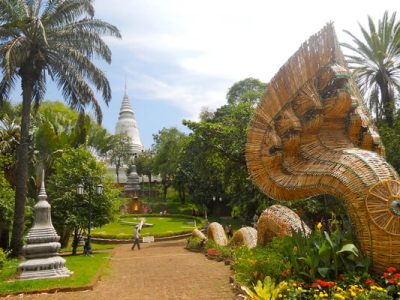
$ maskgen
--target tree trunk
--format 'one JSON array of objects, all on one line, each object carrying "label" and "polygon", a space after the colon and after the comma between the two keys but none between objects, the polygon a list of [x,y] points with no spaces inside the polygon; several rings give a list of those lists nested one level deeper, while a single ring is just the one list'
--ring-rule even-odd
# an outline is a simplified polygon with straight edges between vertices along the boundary
[{"label": "tree trunk", "polygon": [[62,233],[60,237],[60,241],[62,249],[63,248],[67,247],[68,245],[71,233],[71,230],[67,228],[65,228],[61,231]]},{"label": "tree trunk", "polygon": [[389,127],[392,128],[394,127],[394,115],[395,109],[394,100],[392,94],[389,90],[388,83],[384,80],[383,79],[381,83],[379,83],[381,95],[381,100],[383,104],[383,108],[386,121]]},{"label": "tree trunk", "polygon": [[72,245],[72,255],[76,255],[77,253],[77,248],[79,244],[80,238],[80,232],[78,227],[75,227],[74,230],[74,235]]},{"label": "tree trunk", "polygon": [[163,184],[163,200],[166,201],[167,191],[169,186],[167,184]]},{"label": "tree trunk", "polygon": [[3,250],[7,250],[9,247],[9,238],[10,224],[6,221],[2,221],[4,220],[0,221],[0,248],[3,248]]},{"label": "tree trunk", "polygon": [[117,183],[119,184],[120,183],[119,180],[119,173],[120,163],[118,163],[120,162],[116,163],[116,171]]},{"label": "tree trunk", "polygon": [[21,120],[21,131],[20,144],[17,153],[16,185],[15,202],[14,217],[11,244],[12,255],[15,257],[21,254],[24,226],[24,214],[27,190],[28,168],[28,154],[30,139],[29,135],[30,119],[30,113],[32,100],[33,82],[33,76],[21,76],[22,80],[22,90],[23,98]]}]

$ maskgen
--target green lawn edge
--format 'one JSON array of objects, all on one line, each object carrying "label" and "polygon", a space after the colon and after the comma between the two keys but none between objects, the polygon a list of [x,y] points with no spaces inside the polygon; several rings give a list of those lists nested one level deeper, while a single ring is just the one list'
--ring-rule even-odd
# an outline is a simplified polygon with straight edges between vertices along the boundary
[{"label": "green lawn edge", "polygon": [[[191,233],[196,228],[202,228],[204,225],[204,219],[198,217],[176,214],[167,215],[149,214],[128,214],[120,216],[118,220],[107,224],[102,227],[93,229],[91,233],[92,238],[106,239],[125,240],[127,241],[132,240],[134,225],[121,224],[120,221],[133,218],[139,219],[143,217],[146,218],[149,223],[153,223],[152,219],[168,219],[167,223],[174,223],[176,219],[176,223],[180,223],[177,228],[171,228],[165,229],[168,224],[164,224],[160,227],[157,226],[148,228],[144,227],[141,233],[141,237],[149,236],[153,236],[156,238],[172,237]],[[196,226],[190,226],[186,224],[190,221],[196,222]],[[181,228],[181,225],[187,225],[185,229]]]},{"label": "green lawn edge", "polygon": [[44,292],[69,291],[91,289],[101,275],[109,266],[110,258],[113,254],[110,252],[101,252],[86,256],[82,255],[68,256],[64,256],[67,268],[74,273],[67,278],[18,281],[8,281],[17,275],[15,274],[16,268],[20,261],[16,260],[7,260],[0,272],[0,298],[11,294],[11,295],[27,293],[39,293]]}]

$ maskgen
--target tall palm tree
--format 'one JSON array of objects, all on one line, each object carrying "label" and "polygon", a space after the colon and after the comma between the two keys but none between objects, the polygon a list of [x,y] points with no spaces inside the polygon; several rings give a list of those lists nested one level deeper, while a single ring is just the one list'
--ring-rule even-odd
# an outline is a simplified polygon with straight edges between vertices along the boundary
[{"label": "tall palm tree", "polygon": [[353,69],[356,80],[364,97],[369,100],[370,107],[375,112],[377,119],[385,118],[389,126],[393,128],[395,110],[396,98],[399,94],[400,86],[400,24],[396,19],[396,12],[390,16],[386,10],[383,17],[376,26],[371,17],[368,17],[368,26],[369,31],[359,24],[360,29],[364,40],[359,39],[349,32],[345,30],[346,33],[352,37],[355,46],[346,43],[341,44],[352,51],[354,55],[347,55],[349,66]]},{"label": "tall palm tree", "polygon": [[17,79],[21,80],[22,93],[21,140],[17,157],[17,176],[14,219],[11,244],[14,255],[18,255],[21,251],[23,230],[27,175],[30,115],[32,103],[37,109],[46,91],[46,80],[49,76],[62,91],[64,98],[72,108],[82,111],[89,105],[93,107],[99,123],[102,118],[100,106],[91,87],[101,92],[104,100],[107,104],[111,98],[111,90],[105,74],[93,64],[91,60],[94,56],[111,63],[111,51],[102,39],[101,35],[120,37],[120,33],[116,27],[94,17],[94,8],[91,0],[0,0],[0,64],[2,68],[3,77],[0,83],[0,101],[6,99],[16,83]]}]

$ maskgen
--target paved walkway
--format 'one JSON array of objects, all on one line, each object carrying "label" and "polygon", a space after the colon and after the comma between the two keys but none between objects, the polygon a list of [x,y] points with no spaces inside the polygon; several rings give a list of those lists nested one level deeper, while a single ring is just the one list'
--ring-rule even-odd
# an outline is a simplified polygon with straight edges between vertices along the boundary
[{"label": "paved walkway", "polygon": [[185,240],[162,242],[150,244],[142,244],[142,249],[131,251],[130,245],[122,245],[113,250],[115,255],[111,258],[111,268],[108,272],[96,285],[93,291],[72,292],[40,295],[24,295],[23,299],[37,299],[41,300],[50,299],[54,300],[75,299],[117,300],[132,299],[144,300],[149,299],[163,300],[168,299],[202,299],[206,300],[213,299],[222,300],[226,299],[233,300],[234,296],[229,284],[230,269],[221,262],[209,260],[202,254],[190,252],[184,249]]}]

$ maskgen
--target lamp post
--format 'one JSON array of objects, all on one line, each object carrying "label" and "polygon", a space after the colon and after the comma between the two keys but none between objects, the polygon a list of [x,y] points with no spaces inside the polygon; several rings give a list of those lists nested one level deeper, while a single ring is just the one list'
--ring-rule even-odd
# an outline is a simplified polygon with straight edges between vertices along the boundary
[{"label": "lamp post", "polygon": [[[92,207],[91,203],[93,194],[93,190],[94,186],[93,181],[94,177],[83,177],[82,180],[85,184],[78,184],[77,189],[77,194],[79,195],[83,195],[84,193],[85,188],[88,189],[89,195],[89,209],[88,224],[88,228],[87,243],[85,251],[87,253],[91,253],[91,223]],[[95,187],[95,193],[102,196],[104,188],[102,184],[97,184]]]}]

